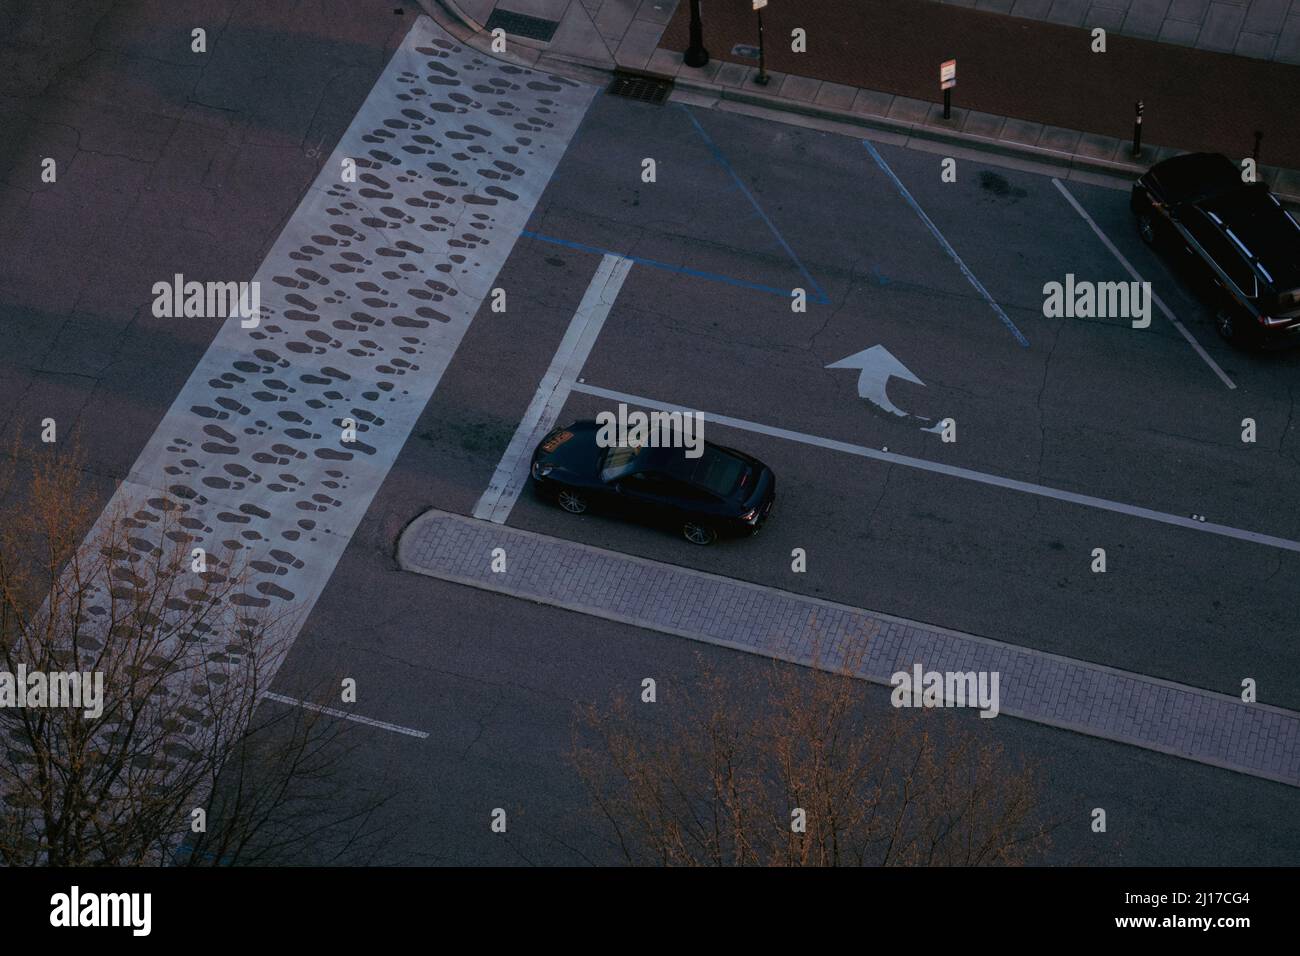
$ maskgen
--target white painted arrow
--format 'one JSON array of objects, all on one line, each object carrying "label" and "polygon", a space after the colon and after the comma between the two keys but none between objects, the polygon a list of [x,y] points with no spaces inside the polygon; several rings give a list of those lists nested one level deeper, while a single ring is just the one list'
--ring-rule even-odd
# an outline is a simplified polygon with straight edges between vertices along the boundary
[{"label": "white painted arrow", "polygon": [[923,382],[917,377],[882,345],[875,345],[829,365],[825,368],[853,368],[860,369],[858,384],[859,395],[890,414],[900,417],[913,417],[893,404],[887,396],[887,386],[890,378],[897,377],[918,385],[924,386]]}]

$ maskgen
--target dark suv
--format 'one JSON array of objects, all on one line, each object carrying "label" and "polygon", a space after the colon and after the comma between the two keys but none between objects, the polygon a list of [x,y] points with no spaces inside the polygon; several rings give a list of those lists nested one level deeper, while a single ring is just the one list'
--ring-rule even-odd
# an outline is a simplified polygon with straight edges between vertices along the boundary
[{"label": "dark suv", "polygon": [[1215,289],[1216,327],[1222,338],[1234,343],[1280,348],[1300,344],[1300,225],[1262,183],[1244,183],[1240,168],[1220,154],[1195,153],[1177,156],[1157,164],[1135,182],[1130,200],[1140,235],[1149,245],[1170,247]]}]

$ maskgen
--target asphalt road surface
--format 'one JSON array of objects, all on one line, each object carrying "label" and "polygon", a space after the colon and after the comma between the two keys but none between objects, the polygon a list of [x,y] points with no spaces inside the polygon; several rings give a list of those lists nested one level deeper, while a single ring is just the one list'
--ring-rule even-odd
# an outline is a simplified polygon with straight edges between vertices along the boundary
[{"label": "asphalt road surface", "polygon": [[[456,741],[486,761],[480,784],[468,758],[448,773],[423,745],[393,744],[420,756],[440,795],[470,807],[491,792],[547,819],[537,844],[498,845],[472,828],[435,825],[441,850],[457,861],[605,858],[573,811],[583,799],[565,765],[574,700],[633,690],[644,675],[689,682],[698,653],[720,668],[745,666],[718,648],[673,646],[671,668],[659,650],[674,640],[425,579],[415,583],[393,568],[391,543],[399,528],[426,506],[473,513],[606,253],[635,258],[558,422],[590,416],[617,403],[577,389],[592,387],[921,458],[1056,489],[1294,540],[1297,514],[1265,490],[1285,486],[1296,454],[1288,383],[1296,358],[1239,354],[1217,344],[1208,312],[1135,237],[1123,191],[1068,183],[1070,192],[1236,386],[1229,388],[1162,314],[1141,332],[1122,320],[1046,320],[1041,309],[1045,281],[1126,279],[1119,263],[1047,177],[962,161],[957,184],[940,184],[937,157],[879,146],[880,154],[1027,341],[1022,347],[857,140],[709,112],[634,104],[606,96],[595,101],[498,283],[508,294],[505,314],[481,311],[388,480],[339,570],[394,614],[377,626],[335,588],[327,591],[292,660],[305,689],[344,669],[377,668],[369,683],[409,685],[380,718]],[[780,476],[778,511],[759,537],[701,550],[664,531],[594,515],[575,517],[525,491],[509,514],[510,525],[995,637],[1040,649],[1233,694],[1243,677],[1265,673],[1269,701],[1295,707],[1294,611],[1286,598],[1292,550],[862,458],[708,420],[706,435],[762,457]],[[1063,814],[1085,806],[1118,807],[1122,833],[1103,845],[1084,827],[1058,834],[1054,859],[1138,863],[1286,861],[1292,851],[1292,789],[1022,722],[1000,721],[989,733],[1044,765]],[[856,393],[856,373],[824,366],[882,343],[926,384],[891,381],[888,395],[915,416],[956,418],[956,444],[874,409]],[[811,277],[830,302],[793,314],[785,291]],[[1269,443],[1241,444],[1241,421],[1254,416]],[[347,622],[382,645],[360,654]],[[1091,573],[1093,547],[1107,549],[1108,572]],[[643,158],[657,159],[657,183],[640,182]],[[807,549],[808,572],[789,570],[794,547]],[[453,739],[436,721],[459,715]]]},{"label": "asphalt road surface", "polygon": [[[658,680],[666,701],[708,665],[730,674],[756,665],[744,655],[403,573],[392,556],[399,530],[428,506],[471,515],[490,484],[605,255],[633,261],[558,419],[589,417],[617,401],[669,403],[705,411],[707,438],[754,453],[779,474],[778,509],[760,537],[699,549],[666,532],[591,515],[576,518],[525,492],[508,512],[510,525],[851,604],[1230,694],[1254,677],[1262,702],[1300,709],[1293,574],[1300,540],[1294,388],[1300,354],[1252,355],[1219,345],[1207,310],[1135,236],[1123,191],[960,158],[955,182],[940,181],[940,156],[676,102],[656,107],[596,94],[576,131],[493,285],[506,291],[506,311],[479,309],[350,539],[280,673],[275,688],[290,697],[353,676],[365,717],[429,734],[422,738],[375,728],[344,771],[358,792],[392,788],[385,820],[402,833],[384,862],[574,863],[616,860],[566,759],[575,705]],[[290,11],[229,5],[209,14],[221,53],[197,71],[177,52],[198,10],[170,5],[142,10],[105,4],[49,68],[12,78],[0,101],[9,137],[0,158],[0,240],[11,253],[0,264],[0,383],[12,398],[3,438],[33,443],[42,417],[79,433],[104,502],[128,473],[218,332],[219,320],[158,320],[149,313],[151,284],[176,272],[247,279],[256,272],[408,30],[414,15],[367,2],[304,23]],[[1287,863],[1300,847],[1294,788],[1009,718],[973,726],[1043,767],[1058,828],[1052,861],[1156,864]],[[1124,318],[1045,318],[1043,283],[1131,278],[1066,193],[1164,301],[1187,335],[1155,307],[1147,330]],[[886,394],[905,416],[886,413],[859,395],[857,369],[826,367],[880,345],[923,385],[892,377]],[[62,191],[32,182],[41,157],[54,154],[73,181]],[[835,442],[907,456],[902,463],[846,454]],[[511,808],[509,836],[488,831],[493,807]],[[1110,833],[1090,833],[1088,811],[1107,807]],[[955,443],[924,429],[945,417],[956,421]],[[1259,441],[1242,443],[1242,419],[1255,419]],[[807,572],[791,572],[793,548],[808,552]],[[1091,572],[1094,548],[1106,549],[1107,573]],[[312,37],[286,55],[282,32]],[[807,291],[807,312],[791,310],[794,287]],[[884,690],[863,690],[883,710]]]}]

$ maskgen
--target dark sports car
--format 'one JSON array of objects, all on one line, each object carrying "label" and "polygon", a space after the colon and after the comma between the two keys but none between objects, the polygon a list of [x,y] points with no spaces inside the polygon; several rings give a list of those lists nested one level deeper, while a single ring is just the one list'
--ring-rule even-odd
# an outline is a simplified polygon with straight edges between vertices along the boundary
[{"label": "dark sports car", "polygon": [[599,425],[593,420],[575,422],[549,432],[533,453],[531,475],[535,488],[574,515],[597,508],[672,527],[694,544],[707,545],[724,535],[755,534],[770,514],[775,496],[775,475],[765,464],[741,452],[703,441],[700,457],[690,458],[682,448],[654,447],[601,447],[596,440]]}]

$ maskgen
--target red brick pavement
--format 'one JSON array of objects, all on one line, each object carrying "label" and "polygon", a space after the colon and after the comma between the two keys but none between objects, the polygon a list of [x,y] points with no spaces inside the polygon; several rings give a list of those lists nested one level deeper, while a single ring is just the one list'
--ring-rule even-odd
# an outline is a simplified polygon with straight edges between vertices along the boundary
[{"label": "red brick pavement", "polygon": [[[939,63],[954,56],[960,61],[954,106],[1126,139],[1131,136],[1134,100],[1145,101],[1144,140],[1150,144],[1217,151],[1238,157],[1250,154],[1255,129],[1264,131],[1260,160],[1266,164],[1300,169],[1300,68],[1109,34],[1106,54],[1094,54],[1086,30],[916,0],[773,0],[764,11],[768,69],[937,102],[943,100],[937,84]],[[735,43],[757,44],[756,18],[747,0],[705,0],[704,11],[705,44],[714,58],[753,66],[755,61],[730,56]],[[660,44],[677,52],[687,48],[689,3],[682,0]],[[790,31],[797,26],[806,29],[808,53],[790,52]]]}]

